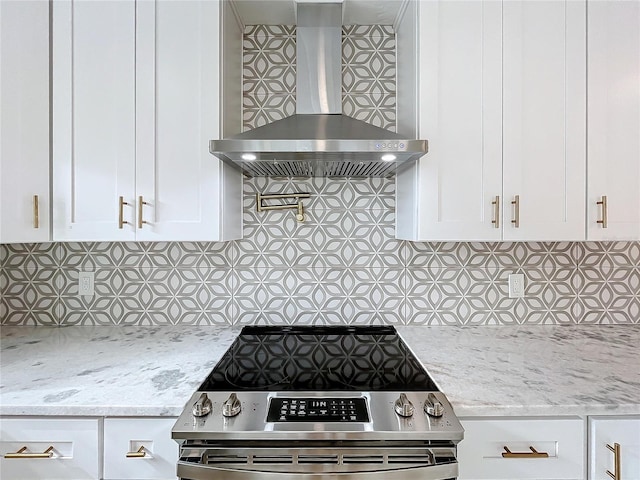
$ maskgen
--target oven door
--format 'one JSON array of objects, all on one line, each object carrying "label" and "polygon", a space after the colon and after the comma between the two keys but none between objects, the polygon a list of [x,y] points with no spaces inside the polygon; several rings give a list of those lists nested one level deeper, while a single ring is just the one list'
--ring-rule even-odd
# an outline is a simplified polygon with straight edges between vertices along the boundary
[{"label": "oven door", "polygon": [[349,445],[331,446],[297,446],[297,442],[292,442],[288,445],[280,445],[276,448],[258,445],[241,447],[192,445],[183,445],[177,468],[178,477],[185,480],[325,480],[339,478],[343,480],[361,479],[380,480],[448,480],[457,478],[458,470],[455,446],[423,447],[379,444],[374,447]]}]

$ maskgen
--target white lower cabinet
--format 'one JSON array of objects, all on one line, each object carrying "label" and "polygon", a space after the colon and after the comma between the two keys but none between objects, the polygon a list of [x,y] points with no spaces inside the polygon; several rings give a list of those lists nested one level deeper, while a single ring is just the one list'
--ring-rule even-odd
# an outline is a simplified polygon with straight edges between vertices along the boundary
[{"label": "white lower cabinet", "polygon": [[91,418],[9,417],[0,419],[0,480],[165,480],[176,479],[176,467],[178,456],[178,444],[170,437],[175,418],[169,417],[105,418],[99,417]]},{"label": "white lower cabinet", "polygon": [[0,418],[0,477],[4,480],[33,480],[42,479],[51,480],[66,479],[79,480],[100,478],[100,437],[99,418]]},{"label": "white lower cabinet", "polygon": [[558,417],[554,418],[517,419],[491,418],[463,419],[461,422],[465,430],[465,438],[458,446],[459,480],[475,480],[566,479],[576,480],[586,478],[585,459],[585,424],[583,419],[575,417],[567,418]]},{"label": "white lower cabinet", "polygon": [[630,416],[626,417],[589,417],[589,480],[603,480],[613,478],[617,480],[640,480],[640,416]]},{"label": "white lower cabinet", "polygon": [[171,437],[171,430],[176,418],[104,418],[104,480],[121,480],[136,479],[141,480],[176,479],[176,465],[178,458],[178,445]]}]

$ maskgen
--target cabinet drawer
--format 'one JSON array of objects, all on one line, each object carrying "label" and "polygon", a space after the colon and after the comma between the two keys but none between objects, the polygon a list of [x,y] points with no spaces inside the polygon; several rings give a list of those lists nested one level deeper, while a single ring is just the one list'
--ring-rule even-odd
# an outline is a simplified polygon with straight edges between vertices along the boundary
[{"label": "cabinet drawer", "polygon": [[[0,422],[0,477],[4,480],[44,479],[48,480],[67,479],[99,479],[99,419],[70,419],[2,418]],[[23,447],[27,448],[21,453],[42,453],[53,447],[50,458],[29,458],[24,456],[16,458],[5,458],[6,454],[20,451]]]},{"label": "cabinet drawer", "polygon": [[[178,458],[178,445],[171,437],[171,429],[175,422],[176,418],[105,418],[104,423],[104,480],[117,480],[134,479],[143,480],[176,479],[176,466]],[[139,452],[145,456],[126,456],[130,452]]]},{"label": "cabinet drawer", "polygon": [[[460,480],[505,479],[511,480],[522,479],[583,479],[585,475],[585,428],[583,420],[576,418],[560,419],[471,419],[462,421],[465,432],[465,439],[458,445]],[[522,459],[518,456],[504,457],[505,446],[513,453],[528,453]],[[547,453],[549,457],[535,456],[530,447],[541,453]]]}]

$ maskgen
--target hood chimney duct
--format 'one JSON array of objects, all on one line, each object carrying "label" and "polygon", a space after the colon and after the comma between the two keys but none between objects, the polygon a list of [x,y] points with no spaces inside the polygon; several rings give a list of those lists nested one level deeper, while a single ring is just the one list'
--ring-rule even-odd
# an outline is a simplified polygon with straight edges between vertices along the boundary
[{"label": "hood chimney duct", "polygon": [[342,34],[342,3],[297,3],[297,10],[296,47],[297,61],[296,114],[340,114],[342,110],[342,100],[341,96],[342,82],[341,62],[342,58],[341,38]]}]

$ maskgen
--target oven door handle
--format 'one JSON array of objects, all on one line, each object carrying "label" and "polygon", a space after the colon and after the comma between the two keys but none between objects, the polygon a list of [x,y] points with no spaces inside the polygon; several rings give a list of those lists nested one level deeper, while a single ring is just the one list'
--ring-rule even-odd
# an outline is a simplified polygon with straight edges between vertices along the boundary
[{"label": "oven door handle", "polygon": [[254,469],[244,469],[225,466],[210,466],[188,462],[178,461],[177,468],[177,474],[180,479],[201,480],[329,480],[335,480],[337,476],[342,480],[452,480],[458,477],[458,463],[454,462],[446,464],[403,468],[391,470],[349,472],[326,472],[309,470],[305,472],[294,472],[266,471]]}]

